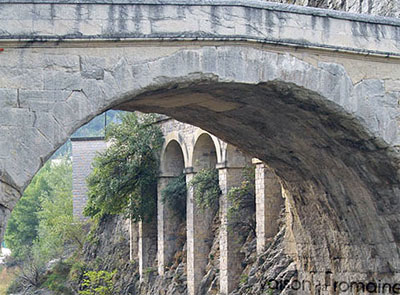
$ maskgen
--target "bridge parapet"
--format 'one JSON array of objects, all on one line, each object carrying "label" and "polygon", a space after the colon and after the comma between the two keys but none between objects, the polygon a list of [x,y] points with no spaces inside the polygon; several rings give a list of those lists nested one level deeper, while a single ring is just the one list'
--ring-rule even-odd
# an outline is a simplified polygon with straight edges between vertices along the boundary
[{"label": "bridge parapet", "polygon": [[176,1],[172,0],[152,1],[103,0],[81,1],[71,0],[57,1],[41,0],[43,1],[27,0],[14,1],[0,0],[0,41],[17,42],[16,46],[34,46],[33,41],[41,42],[48,41],[62,42],[71,41],[146,41],[150,40],[163,41],[209,41],[213,42],[242,41],[249,41],[275,45],[291,46],[297,48],[309,48],[387,56],[400,56],[400,23],[398,19],[347,13],[320,9],[273,3],[255,0],[247,1]]}]

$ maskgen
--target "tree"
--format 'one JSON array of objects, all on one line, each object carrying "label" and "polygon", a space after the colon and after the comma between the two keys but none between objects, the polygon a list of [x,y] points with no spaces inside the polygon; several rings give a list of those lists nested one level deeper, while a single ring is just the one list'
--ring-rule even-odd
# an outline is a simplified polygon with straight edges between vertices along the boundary
[{"label": "tree", "polygon": [[73,217],[72,202],[72,167],[71,162],[67,157],[56,161],[49,161],[39,172],[27,189],[22,200],[12,215],[13,222],[7,229],[7,241],[10,245],[14,255],[19,261],[20,273],[15,282],[14,286],[23,290],[40,287],[44,282],[47,262],[55,258],[61,258],[67,246],[74,246],[74,248],[81,248],[85,237],[82,223],[75,221]]},{"label": "tree", "polygon": [[33,245],[33,254],[38,260],[47,261],[60,256],[63,253],[65,245],[74,245],[79,248],[83,248],[84,232],[82,223],[74,219],[73,214],[72,191],[72,168],[70,160],[65,160],[51,167],[51,172],[48,176],[48,180],[52,188],[51,194],[42,193],[40,197],[41,207],[37,214],[39,222],[38,227],[38,236]]},{"label": "tree", "polygon": [[11,250],[14,257],[18,259],[23,259],[29,250],[37,236],[38,226],[39,222],[37,214],[41,207],[40,196],[43,194],[49,195],[52,190],[48,177],[50,172],[50,164],[46,164],[33,179],[31,183],[25,191],[23,196],[17,204],[13,211],[8,224],[5,235],[5,241],[7,245]]},{"label": "tree", "polygon": [[134,222],[141,220],[149,221],[153,218],[156,207],[157,180],[159,168],[159,161],[158,157],[163,141],[162,133],[159,127],[154,124],[154,115],[145,115],[139,116],[135,113],[129,113],[122,117],[122,124],[111,124],[107,132],[106,139],[112,143],[107,150],[95,158],[93,171],[88,180],[88,203],[84,211],[84,215],[98,218],[106,214],[118,214],[123,213],[132,217]]}]

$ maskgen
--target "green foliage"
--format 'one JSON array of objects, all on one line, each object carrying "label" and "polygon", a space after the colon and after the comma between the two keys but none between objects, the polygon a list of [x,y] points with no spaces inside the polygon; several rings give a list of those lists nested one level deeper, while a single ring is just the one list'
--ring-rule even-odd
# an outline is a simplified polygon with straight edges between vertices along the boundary
[{"label": "green foliage", "polygon": [[[24,259],[29,253],[34,241],[38,238],[39,232],[39,224],[43,216],[37,213],[46,207],[47,200],[52,200],[53,197],[57,196],[65,198],[65,202],[70,202],[72,208],[72,172],[71,164],[67,159],[63,159],[60,164],[53,164],[50,162],[46,163],[44,166],[34,178],[21,199],[17,204],[12,214],[6,231],[5,240],[8,246],[12,251],[12,255],[18,259]],[[56,212],[65,212],[65,207],[58,207]],[[51,214],[51,209],[47,211]],[[68,211],[72,214],[71,210]]]},{"label": "green foliage", "polygon": [[162,197],[162,202],[170,207],[182,221],[186,218],[186,202],[187,194],[186,175],[182,173],[181,175],[169,181],[165,188],[161,191]]},{"label": "green foliage", "polygon": [[60,261],[60,262],[56,264],[51,273],[47,275],[45,282],[41,285],[51,290],[56,294],[73,294],[73,292],[71,288],[67,287],[67,283],[68,275],[72,266],[62,261]]},{"label": "green foliage", "polygon": [[253,167],[248,167],[243,169],[243,180],[239,186],[233,187],[229,190],[227,194],[227,198],[230,204],[228,211],[228,219],[236,221],[229,225],[235,229],[239,226],[243,226],[253,231],[255,235],[255,219],[254,214],[240,214],[246,211],[255,212],[255,171]]},{"label": "green foliage", "polygon": [[112,295],[114,289],[113,278],[117,272],[115,269],[113,272],[101,271],[89,271],[85,272],[85,278],[80,286],[84,289],[79,291],[79,295]]},{"label": "green foliage", "polygon": [[146,275],[148,275],[157,271],[158,270],[154,267],[148,267],[144,269],[143,273]]},{"label": "green foliage", "polygon": [[248,275],[246,274],[242,274],[240,278],[240,284],[244,285],[245,284],[248,282]]},{"label": "green foliage", "polygon": [[84,211],[84,215],[99,218],[106,214],[117,214],[124,213],[131,216],[134,221],[150,221],[153,217],[156,206],[156,194],[159,163],[158,155],[163,142],[163,138],[160,128],[154,124],[154,117],[150,115],[139,116],[133,112],[122,117],[122,124],[110,124],[106,139],[112,143],[109,148],[95,159],[93,172],[88,179],[88,203]]},{"label": "green foliage", "polygon": [[83,242],[85,238],[85,233],[83,229],[83,223],[75,220],[73,216],[72,193],[72,166],[70,161],[66,160],[52,166],[48,179],[52,187],[52,193],[48,194],[42,193],[40,197],[41,205],[41,209],[36,213],[39,220],[38,229],[38,235],[33,244],[32,250],[33,256],[36,261],[48,261],[61,256],[64,250],[66,245],[73,245],[80,249],[83,247]]},{"label": "green foliage", "polygon": [[219,184],[218,169],[203,169],[197,173],[192,179],[188,185],[194,190],[194,196],[196,203],[200,208],[204,210],[209,208],[213,209],[218,208],[219,204],[218,201],[221,194],[221,190]]},{"label": "green foliage", "polygon": [[[24,197],[28,200],[35,200],[35,206],[23,206],[21,212],[13,212],[12,217],[18,225],[17,229],[24,228],[34,232],[27,242],[25,238],[29,232],[19,231],[12,226],[7,229],[8,245],[21,244],[13,254],[19,260],[20,274],[13,285],[25,288],[40,287],[44,282],[46,286],[59,294],[68,294],[68,290],[63,288],[63,280],[68,276],[64,273],[60,273],[57,268],[51,273],[45,273],[47,261],[61,257],[67,247],[81,248],[85,237],[83,224],[73,219],[72,204],[72,167],[70,159],[65,158],[49,162],[42,168],[27,189]],[[19,216],[22,212],[26,216]]]},{"label": "green foliage", "polygon": [[63,253],[65,244],[72,244],[82,249],[85,234],[82,223],[75,220],[73,216],[72,193],[72,169],[70,161],[67,161],[57,165],[52,168],[52,173],[49,178],[55,191],[50,195],[42,194],[40,198],[42,207],[37,213],[39,221],[38,230],[38,237],[34,242],[32,251],[36,259],[47,261],[60,256]]}]

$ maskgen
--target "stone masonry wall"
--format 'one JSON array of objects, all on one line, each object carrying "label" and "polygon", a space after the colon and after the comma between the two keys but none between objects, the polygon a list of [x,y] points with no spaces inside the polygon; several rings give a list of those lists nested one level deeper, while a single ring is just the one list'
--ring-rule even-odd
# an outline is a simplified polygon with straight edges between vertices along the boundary
[{"label": "stone masonry wall", "polygon": [[338,10],[342,10],[354,13],[366,13],[379,15],[393,17],[400,17],[400,0],[270,0],[271,2],[275,2],[315,7],[333,9]]},{"label": "stone masonry wall", "polygon": [[106,144],[103,138],[74,138],[76,139],[71,139],[72,143],[73,171],[73,212],[74,216],[80,219],[84,219],[82,213],[87,201],[87,190],[86,179],[92,170],[92,164],[95,156],[106,148]]}]

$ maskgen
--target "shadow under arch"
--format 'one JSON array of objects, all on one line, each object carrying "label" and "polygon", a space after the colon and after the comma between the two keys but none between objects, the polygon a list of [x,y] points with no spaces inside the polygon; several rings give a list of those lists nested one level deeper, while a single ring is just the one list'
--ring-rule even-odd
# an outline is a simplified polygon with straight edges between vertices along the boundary
[{"label": "shadow under arch", "polygon": [[160,173],[161,176],[176,177],[182,174],[188,160],[187,153],[187,148],[184,142],[179,142],[178,136],[172,136],[169,133],[165,139],[161,154]]},{"label": "shadow under arch", "polygon": [[[73,131],[96,115],[110,108],[133,111],[156,112],[169,115],[178,120],[198,126],[269,164],[281,179],[287,199],[293,209],[293,221],[290,225],[293,238],[287,242],[287,252],[294,257],[301,278],[311,278],[310,270],[323,275],[328,268],[336,277],[344,279],[354,277],[364,279],[371,274],[377,274],[381,279],[398,280],[400,272],[400,228],[399,153],[392,147],[397,141],[398,125],[393,133],[384,127],[391,116],[384,104],[378,107],[368,105],[361,91],[368,81],[353,85],[343,68],[338,65],[325,64],[315,67],[289,55],[273,53],[246,47],[227,47],[205,48],[182,51],[149,63],[137,65],[134,73],[126,72],[120,88],[111,94],[95,92],[95,86],[104,87],[104,81],[91,81],[91,88],[84,89],[86,97],[78,91],[65,102],[57,104],[52,111],[64,128],[64,133],[56,138],[54,146],[48,145],[39,151],[34,140],[25,143],[23,153],[28,153],[33,162],[24,163],[16,157],[9,160],[15,162],[4,171],[6,187],[16,188],[11,192],[2,191],[1,195],[13,200],[7,208],[12,208],[18,195],[28,183],[43,161],[62,144]],[[69,106],[79,105],[81,112],[64,119]],[[379,120],[368,120],[369,113],[375,113]],[[385,92],[377,89],[377,93],[385,97]],[[168,68],[178,64],[173,71]]]},{"label": "shadow under arch", "polygon": [[[360,122],[340,108],[326,104],[315,98],[320,95],[295,84],[278,80],[254,85],[239,83],[222,83],[211,81],[202,81],[186,87],[176,85],[164,95],[157,91],[138,96],[133,102],[125,103],[118,108],[126,110],[154,111],[167,114],[181,121],[199,126],[269,164],[282,181],[293,216],[289,229],[293,238],[287,241],[287,253],[293,257],[299,270],[299,278],[316,280],[323,279],[326,271],[332,272],[337,280],[349,280],[357,278],[366,278],[365,273],[374,273],[388,281],[397,280],[400,269],[397,241],[400,237],[398,215],[395,211],[399,204],[399,194],[395,160],[387,149],[382,149],[382,142],[376,140]],[[186,96],[187,105],[182,106],[165,107],[169,99]],[[372,264],[362,257],[375,257]],[[217,107],[210,98],[216,96]],[[144,105],[146,100],[150,101],[151,107]],[[163,99],[163,104],[157,104]]]},{"label": "shadow under arch", "polygon": [[192,159],[193,161],[193,171],[196,173],[204,169],[215,169],[218,159],[217,154],[217,149],[214,141],[211,135],[203,131],[196,139],[193,151]]}]

